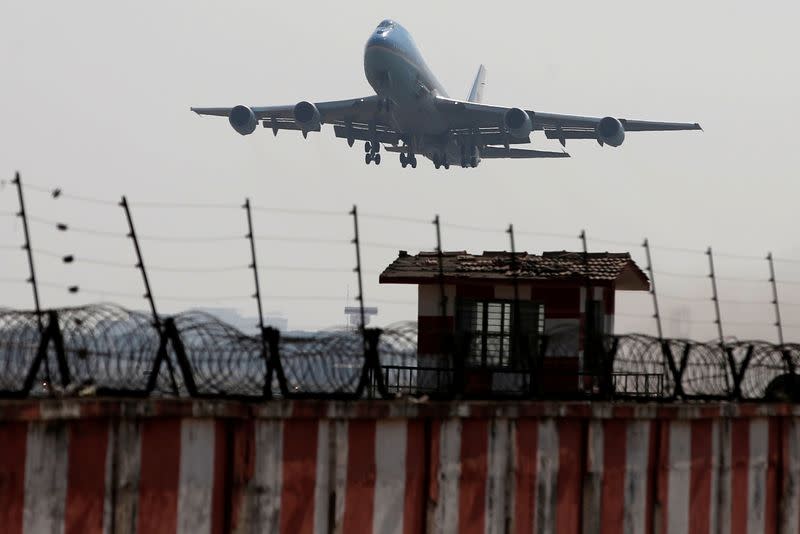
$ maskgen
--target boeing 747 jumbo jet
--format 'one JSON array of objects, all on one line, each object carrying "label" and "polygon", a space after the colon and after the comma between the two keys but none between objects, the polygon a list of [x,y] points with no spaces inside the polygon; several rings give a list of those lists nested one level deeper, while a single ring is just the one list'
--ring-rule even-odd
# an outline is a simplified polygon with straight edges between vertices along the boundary
[{"label": "boeing 747 jumbo jet", "polygon": [[336,137],[345,138],[351,147],[357,139],[365,142],[365,163],[381,163],[380,149],[384,144],[386,151],[398,153],[401,165],[416,168],[418,154],[431,159],[436,169],[458,163],[463,167],[476,167],[482,159],[509,158],[546,158],[569,157],[567,153],[514,148],[510,145],[529,144],[531,132],[541,130],[548,139],[557,139],[565,148],[567,139],[594,139],[601,145],[621,146],[627,132],[677,130],[701,130],[700,124],[639,121],[606,116],[601,118],[565,115],[483,104],[482,100],[486,77],[486,69],[481,65],[466,100],[451,99],[424,61],[408,31],[394,20],[383,20],[367,41],[364,54],[365,75],[377,95],[347,100],[314,103],[303,101],[294,105],[255,107],[244,106],[190,109],[201,115],[226,116],[235,131],[242,135],[253,134],[259,122],[275,134],[280,130],[299,130],[305,138],[309,132],[320,131],[322,124],[332,124]]}]

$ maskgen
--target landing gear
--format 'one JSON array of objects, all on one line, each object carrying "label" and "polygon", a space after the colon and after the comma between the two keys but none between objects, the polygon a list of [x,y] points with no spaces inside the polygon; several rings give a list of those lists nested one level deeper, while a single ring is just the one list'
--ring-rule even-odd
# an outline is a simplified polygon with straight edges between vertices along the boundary
[{"label": "landing gear", "polygon": [[402,168],[406,168],[410,164],[412,168],[416,168],[417,164],[417,160],[415,155],[411,154],[407,156],[406,154],[401,152],[399,157]]},{"label": "landing gear", "polygon": [[439,167],[444,167],[445,169],[449,169],[450,165],[446,157],[446,156],[440,158],[440,156],[435,154],[432,159],[433,159],[434,167],[437,169],[441,168]]},{"label": "landing gear", "polygon": [[380,165],[381,157],[379,153],[380,149],[380,143],[375,141],[371,142],[367,141],[365,144],[365,162],[368,166],[373,160],[376,165]]}]

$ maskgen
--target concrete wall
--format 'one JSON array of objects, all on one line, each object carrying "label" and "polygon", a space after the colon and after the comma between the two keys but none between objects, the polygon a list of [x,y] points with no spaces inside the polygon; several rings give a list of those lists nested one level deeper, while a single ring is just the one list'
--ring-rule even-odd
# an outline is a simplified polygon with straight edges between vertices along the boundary
[{"label": "concrete wall", "polygon": [[781,405],[701,405],[667,406],[539,403],[277,402],[256,406],[229,402],[88,400],[84,401],[0,402],[0,530],[4,533],[280,533],[579,533],[800,533],[800,407]]}]

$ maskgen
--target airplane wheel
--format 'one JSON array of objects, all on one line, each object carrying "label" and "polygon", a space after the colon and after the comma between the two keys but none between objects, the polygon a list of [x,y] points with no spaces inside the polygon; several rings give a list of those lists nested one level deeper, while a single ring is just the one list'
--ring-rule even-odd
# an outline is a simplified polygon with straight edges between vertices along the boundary
[{"label": "airplane wheel", "polygon": [[370,151],[371,153],[372,146],[371,148],[371,144],[368,140],[366,143],[365,141],[365,152],[369,153]]},{"label": "airplane wheel", "polygon": [[432,160],[436,169],[438,169],[440,166],[440,161],[438,155],[434,155],[432,158]]},{"label": "airplane wheel", "polygon": [[445,161],[443,164],[444,167],[447,171],[450,167],[449,162]]},{"label": "airplane wheel", "polygon": [[401,152],[399,155],[399,159],[402,166],[405,167],[409,160],[408,159],[405,154]]},{"label": "airplane wheel", "polygon": [[417,160],[415,156],[411,161],[411,164],[412,168],[416,168],[417,166]]},{"label": "airplane wheel", "polygon": [[440,167],[440,163],[438,161],[434,161],[434,166],[436,170],[437,168],[437,171]]},{"label": "airplane wheel", "polygon": [[471,160],[470,165],[472,168],[476,168],[478,165],[478,159],[473,157]]},{"label": "airplane wheel", "polygon": [[373,157],[373,159],[376,165],[379,165],[381,161],[381,155],[379,154],[375,154]]},{"label": "airplane wheel", "polygon": [[372,160],[372,156],[370,153],[366,153],[365,156],[365,162],[368,166]]}]

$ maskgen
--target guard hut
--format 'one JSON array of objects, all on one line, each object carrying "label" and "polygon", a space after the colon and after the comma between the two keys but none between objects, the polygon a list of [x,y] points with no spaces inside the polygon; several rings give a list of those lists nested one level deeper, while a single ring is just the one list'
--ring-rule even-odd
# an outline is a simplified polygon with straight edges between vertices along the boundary
[{"label": "guard hut", "polygon": [[[417,386],[422,391],[451,386],[453,380],[462,380],[466,393],[485,393],[503,391],[535,390],[549,394],[574,394],[583,388],[596,387],[599,374],[598,350],[605,334],[614,333],[615,291],[648,291],[650,286],[647,277],[627,253],[544,252],[540,256],[518,251],[513,258],[509,252],[486,252],[476,255],[465,252],[422,252],[414,256],[400,250],[399,257],[380,274],[381,284],[418,284],[418,323]],[[448,379],[442,379],[442,368],[453,370]]]}]

